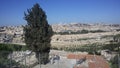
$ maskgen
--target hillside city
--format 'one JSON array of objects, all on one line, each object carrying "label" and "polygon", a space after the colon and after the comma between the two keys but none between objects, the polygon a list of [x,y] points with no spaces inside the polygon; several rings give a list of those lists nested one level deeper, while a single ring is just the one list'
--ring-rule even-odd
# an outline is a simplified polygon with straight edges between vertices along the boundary
[{"label": "hillside city", "polygon": [[[120,28],[120,24],[111,24],[107,25],[103,24],[87,24],[74,23],[70,24],[55,24],[51,25],[54,32],[55,33],[53,37],[52,38],[52,42],[50,43],[58,42],[56,43],[63,42],[65,43],[67,40],[67,42],[70,41],[78,41],[83,39],[83,41],[85,41],[84,39],[88,38],[89,42],[90,40],[94,40],[90,42],[93,43],[95,39],[101,38],[105,36],[107,36],[119,34]],[[3,26],[1,27],[0,28],[0,43],[8,43],[19,44],[17,43],[21,44],[24,44],[23,33],[23,27],[25,26]],[[108,41],[110,40],[108,39],[102,39]],[[81,31],[84,31],[82,35],[81,32]],[[103,40],[102,42],[104,42]]]},{"label": "hillside city", "polygon": [[[98,68],[96,67],[103,68],[110,68],[110,66],[108,62],[118,54],[117,52],[111,50],[105,49],[102,50],[102,49],[95,50],[99,53],[101,54],[99,55],[96,54],[98,53],[92,52],[94,54],[89,54],[89,52],[83,49],[88,46],[89,49],[89,45],[94,46],[92,47],[93,51],[96,47],[97,49],[96,45],[101,47],[103,45],[109,45],[111,40],[112,42],[114,34],[115,35],[120,34],[120,24],[98,24],[100,23],[94,24],[86,24],[76,23],[72,23],[70,24],[55,24],[51,25],[54,32],[54,34],[51,39],[51,50],[49,54],[50,56],[50,63],[46,65],[41,65],[41,68]],[[26,45],[24,41],[24,34],[23,30],[24,26],[1,26],[0,29],[0,43],[11,44],[16,44],[24,46]],[[10,59],[12,55],[12,60],[13,60],[20,63],[21,64],[26,65],[28,66],[33,65],[33,68],[39,68],[39,64],[35,66],[32,64],[36,63],[37,59],[35,57],[35,53],[28,50],[24,51],[16,51],[9,55],[8,56],[9,60]],[[80,50],[78,49],[81,48]],[[118,62],[120,62],[119,60]],[[82,50],[84,51],[81,51]]]}]

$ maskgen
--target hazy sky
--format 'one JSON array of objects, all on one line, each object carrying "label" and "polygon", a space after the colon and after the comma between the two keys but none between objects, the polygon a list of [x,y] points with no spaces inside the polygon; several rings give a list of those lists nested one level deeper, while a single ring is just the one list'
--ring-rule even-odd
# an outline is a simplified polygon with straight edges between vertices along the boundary
[{"label": "hazy sky", "polygon": [[120,23],[120,0],[0,0],[0,26],[9,25],[25,25],[26,23],[27,22],[23,19],[24,15],[24,12],[26,12],[26,10],[32,7],[35,3],[39,3],[42,8],[46,13],[48,22],[49,24],[60,23],[69,23],[73,22],[90,23],[94,23],[98,22],[98,23],[102,22],[107,23]]}]

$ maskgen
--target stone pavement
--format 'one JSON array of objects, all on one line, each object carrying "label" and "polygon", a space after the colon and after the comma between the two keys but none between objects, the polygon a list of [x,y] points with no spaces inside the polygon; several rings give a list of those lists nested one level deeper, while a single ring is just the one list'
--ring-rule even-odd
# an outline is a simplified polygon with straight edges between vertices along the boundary
[{"label": "stone pavement", "polygon": [[[69,60],[64,57],[60,57],[62,58],[58,61],[57,59],[54,64],[49,63],[45,65],[41,65],[41,68],[72,68],[73,66],[73,65]],[[38,65],[35,66],[35,67],[32,68],[40,68],[40,66]]]}]

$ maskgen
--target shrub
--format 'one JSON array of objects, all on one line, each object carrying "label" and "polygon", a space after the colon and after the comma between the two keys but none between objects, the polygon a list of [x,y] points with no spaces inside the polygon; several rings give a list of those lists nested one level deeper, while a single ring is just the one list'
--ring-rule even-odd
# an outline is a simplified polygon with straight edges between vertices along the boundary
[{"label": "shrub", "polygon": [[21,51],[24,50],[22,51],[29,49],[25,46],[16,44],[5,44],[1,43],[0,46],[0,51]]}]

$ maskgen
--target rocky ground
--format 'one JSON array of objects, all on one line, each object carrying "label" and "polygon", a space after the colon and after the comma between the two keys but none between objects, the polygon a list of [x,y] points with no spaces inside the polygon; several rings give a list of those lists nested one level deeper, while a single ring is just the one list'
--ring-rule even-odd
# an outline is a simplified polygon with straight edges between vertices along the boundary
[{"label": "rocky ground", "polygon": [[[53,64],[49,63],[45,65],[41,65],[41,68],[73,68],[73,64],[67,59],[65,58],[67,57],[61,57],[61,59],[54,62],[56,63]],[[38,65],[33,68],[40,68],[40,65]]]},{"label": "rocky ground", "polygon": [[[27,50],[27,51],[15,51],[11,53],[8,55],[8,59],[14,60],[15,61],[21,64],[25,65],[30,66],[37,62],[37,60],[35,56],[35,53]],[[59,50],[50,50],[50,53],[49,54],[50,54],[50,57],[54,55],[58,55],[60,57],[60,60],[59,61],[55,61],[54,65],[54,64],[49,62],[47,65],[42,65],[43,67],[46,66],[46,67],[51,67],[52,68],[52,67],[55,68],[57,66],[58,67],[60,65],[60,66],[63,66],[63,68],[64,68],[64,65],[68,65],[69,66],[70,64],[67,64],[68,63],[68,60],[66,58],[68,54],[71,54],[72,52],[66,52],[66,51],[59,51]],[[77,54],[88,54],[87,52],[77,52]],[[35,66],[35,68],[39,67],[39,65]],[[73,52],[76,53],[76,52]],[[58,65],[58,64],[60,64]],[[42,58],[41,58],[42,59]]]}]

